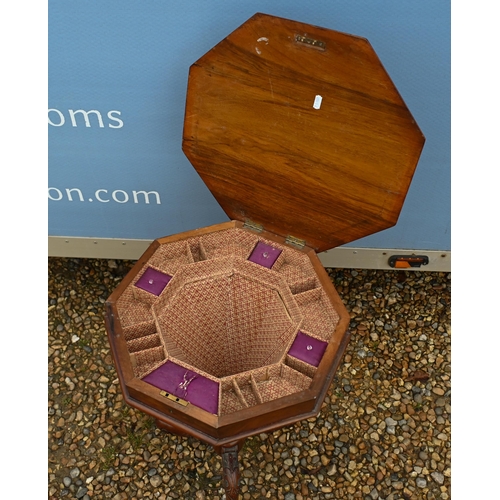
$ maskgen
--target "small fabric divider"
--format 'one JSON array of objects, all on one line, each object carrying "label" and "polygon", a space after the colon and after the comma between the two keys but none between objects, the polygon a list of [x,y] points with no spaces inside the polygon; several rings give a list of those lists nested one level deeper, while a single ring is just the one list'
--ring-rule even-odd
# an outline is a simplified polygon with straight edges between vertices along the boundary
[{"label": "small fabric divider", "polygon": [[127,347],[130,353],[133,353],[161,346],[161,341],[159,335],[156,333],[152,333],[154,334],[144,336],[131,340],[127,342]]},{"label": "small fabric divider", "polygon": [[247,259],[252,249],[258,240],[257,236],[249,232],[238,229],[232,229],[204,235],[200,239],[200,247],[203,249],[203,253],[206,260],[228,258]]},{"label": "small fabric divider", "polygon": [[196,248],[199,243],[199,239],[195,238],[188,242],[184,240],[182,241],[176,241],[166,245],[160,245],[153,255],[148,261],[149,266],[172,276],[176,273],[178,269],[184,265],[187,265],[196,261],[198,256],[193,255],[193,249],[196,253]]},{"label": "small fabric divider", "polygon": [[156,327],[155,322],[152,320],[147,322],[137,323],[123,329],[123,334],[127,342],[131,341],[138,338],[148,336],[156,333]]},{"label": "small fabric divider", "polygon": [[300,360],[287,354],[285,361],[286,365],[312,379],[313,379],[318,368],[314,366]]},{"label": "small fabric divider", "polygon": [[130,353],[130,357],[135,376],[140,378],[154,370],[163,363],[166,358],[163,346],[158,346],[142,350],[134,353]]},{"label": "small fabric divider", "polygon": [[294,298],[304,318],[301,329],[313,333],[315,337],[325,340],[329,340],[339,320],[338,314],[330,304],[325,292],[321,287],[308,290],[294,295]]},{"label": "small fabric divider", "polygon": [[246,373],[226,378],[221,380],[221,398],[219,412],[220,415],[229,414],[243,409],[270,401],[307,389],[311,381],[311,377],[297,371],[288,366],[281,364],[278,364],[256,369]]},{"label": "small fabric divider", "polygon": [[154,386],[205,410],[210,413],[214,414],[218,413],[219,383],[209,379],[194,371],[185,368],[169,360],[158,368],[147,375],[142,380]]},{"label": "small fabric divider", "polygon": [[[120,323],[124,329],[131,327],[140,327],[140,325],[147,324],[154,320],[151,310],[151,303],[141,299],[138,299],[135,290],[141,294],[154,298],[155,296],[133,286],[129,286],[119,299],[117,304]],[[137,331],[135,336],[142,336]]]},{"label": "small fabric divider", "polygon": [[193,239],[188,241],[188,245],[190,253],[192,257],[192,262],[199,262],[207,259],[205,250],[202,243],[199,239]]}]

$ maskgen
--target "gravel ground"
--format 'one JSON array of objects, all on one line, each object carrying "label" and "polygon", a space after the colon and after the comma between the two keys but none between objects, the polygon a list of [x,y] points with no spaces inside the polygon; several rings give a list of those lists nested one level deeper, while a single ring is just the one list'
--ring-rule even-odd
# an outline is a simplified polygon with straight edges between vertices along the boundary
[{"label": "gravel ground", "polygon": [[[351,316],[351,340],[319,416],[269,434],[261,434],[248,439],[239,455],[242,478],[241,489],[243,499],[269,498],[290,500],[345,499],[381,500],[412,499],[449,499],[451,487],[450,280],[450,273],[327,269]],[[49,358],[48,363],[49,499],[216,499],[223,500],[221,458],[210,447],[194,439],[176,436],[157,429],[152,419],[124,404],[106,336],[103,317],[105,300],[133,265],[131,261],[49,258],[48,329]]]}]

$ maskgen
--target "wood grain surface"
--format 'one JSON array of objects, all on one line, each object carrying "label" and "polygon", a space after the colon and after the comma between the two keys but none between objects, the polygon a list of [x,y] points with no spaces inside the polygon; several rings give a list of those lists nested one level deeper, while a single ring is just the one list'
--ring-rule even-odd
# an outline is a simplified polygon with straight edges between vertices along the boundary
[{"label": "wood grain surface", "polygon": [[318,253],[393,226],[397,221],[425,140],[404,102],[368,41],[359,37],[257,13],[190,67],[182,149],[230,219],[244,221],[249,219],[282,236],[291,235],[302,239]]}]

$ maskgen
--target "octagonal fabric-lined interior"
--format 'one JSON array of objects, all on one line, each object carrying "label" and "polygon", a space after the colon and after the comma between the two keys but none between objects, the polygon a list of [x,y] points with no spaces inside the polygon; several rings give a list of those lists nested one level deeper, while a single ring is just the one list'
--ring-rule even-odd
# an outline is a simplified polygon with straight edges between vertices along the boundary
[{"label": "octagonal fabric-lined interior", "polygon": [[294,332],[294,324],[289,316],[277,290],[269,289],[236,273],[232,275],[206,279],[186,284],[158,316],[158,325],[168,351],[168,345],[176,345],[184,354],[185,361],[214,376],[220,378],[274,363],[279,361]]},{"label": "octagonal fabric-lined interior", "polygon": [[[291,247],[261,238],[258,234],[243,229],[233,228],[160,245],[118,299],[117,304],[119,318],[136,378],[144,378],[170,361],[185,368],[186,372],[219,383],[217,414],[223,415],[306,389],[310,384],[317,367],[287,354],[300,332],[325,343],[330,340],[339,318],[321,285],[307,255]],[[257,244],[267,246],[278,256],[269,268],[253,258]],[[146,278],[166,275],[167,284],[158,293],[141,287]]]}]

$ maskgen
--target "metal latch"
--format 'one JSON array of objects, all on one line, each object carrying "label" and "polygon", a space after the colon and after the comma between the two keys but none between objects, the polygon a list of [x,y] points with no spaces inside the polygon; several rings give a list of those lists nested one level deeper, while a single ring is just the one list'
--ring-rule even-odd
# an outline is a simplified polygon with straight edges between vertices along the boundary
[{"label": "metal latch", "polygon": [[318,40],[305,36],[296,34],[295,38],[296,42],[310,46],[321,50],[325,50],[326,48],[326,43],[320,40]]},{"label": "metal latch", "polygon": [[168,398],[168,399],[177,403],[183,406],[186,406],[190,403],[178,397],[163,390],[160,391],[160,392],[160,396],[161,395]]},{"label": "metal latch", "polygon": [[389,258],[389,262],[390,267],[402,269],[407,268],[418,268],[429,263],[429,257],[422,255],[413,255],[409,256],[399,255],[394,255]]},{"label": "metal latch", "polygon": [[306,243],[305,240],[289,235],[285,238],[285,243],[289,245],[294,246],[300,249],[303,249]]}]

